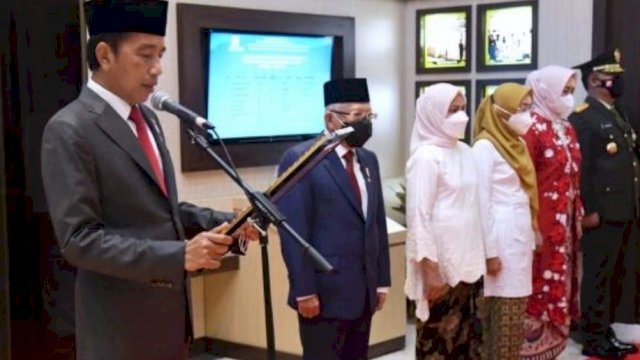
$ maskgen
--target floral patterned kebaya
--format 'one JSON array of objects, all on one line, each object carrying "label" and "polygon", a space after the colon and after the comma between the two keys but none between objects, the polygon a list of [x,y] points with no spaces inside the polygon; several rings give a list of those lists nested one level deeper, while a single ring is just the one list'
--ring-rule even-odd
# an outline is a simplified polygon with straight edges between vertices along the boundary
[{"label": "floral patterned kebaya", "polygon": [[[534,255],[533,270],[533,294],[530,296],[526,311],[528,316],[541,322],[527,322],[526,336],[540,335],[546,339],[529,339],[528,344],[532,347],[548,348],[551,353],[561,352],[565,345],[561,339],[567,336],[571,319],[579,320],[578,295],[578,270],[577,263],[578,239],[581,232],[579,228],[584,212],[579,193],[580,169],[581,155],[575,132],[571,124],[565,121],[551,121],[534,112],[534,124],[525,137],[536,171],[538,185],[540,211],[538,221],[543,240]],[[556,330],[563,333],[555,336],[546,331],[536,331],[535,326],[550,322]],[[531,348],[531,352],[541,351]]]},{"label": "floral patterned kebaya", "polygon": [[534,124],[526,138],[537,171],[540,205],[539,226],[543,235],[543,244],[536,253],[534,259],[534,290],[527,309],[527,314],[544,319],[549,319],[558,326],[569,325],[570,316],[579,317],[577,305],[577,247],[576,234],[583,215],[583,209],[579,194],[579,173],[581,157],[574,129],[568,122],[552,122],[534,113]]}]

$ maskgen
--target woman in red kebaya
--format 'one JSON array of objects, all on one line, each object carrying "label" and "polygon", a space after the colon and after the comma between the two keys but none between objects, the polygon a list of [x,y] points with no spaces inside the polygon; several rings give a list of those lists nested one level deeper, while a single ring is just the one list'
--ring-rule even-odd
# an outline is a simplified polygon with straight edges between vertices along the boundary
[{"label": "woman in red kebaya", "polygon": [[573,70],[557,66],[547,66],[528,75],[527,84],[533,89],[534,99],[532,114],[535,123],[524,137],[536,169],[539,201],[539,227],[543,240],[538,246],[534,256],[533,271],[533,293],[530,297],[527,305],[525,325],[525,339],[521,352],[521,359],[555,359],[566,347],[571,319],[579,320],[577,253],[578,241],[582,234],[580,225],[583,211],[579,190],[579,173],[581,157],[575,131],[567,119],[574,106],[573,93],[576,86],[576,74]]}]

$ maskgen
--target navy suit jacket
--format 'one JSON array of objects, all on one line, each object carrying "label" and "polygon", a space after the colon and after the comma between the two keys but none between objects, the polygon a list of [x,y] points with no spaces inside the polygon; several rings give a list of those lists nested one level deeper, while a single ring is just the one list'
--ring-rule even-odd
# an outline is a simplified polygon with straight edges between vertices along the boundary
[{"label": "navy suit jacket", "polygon": [[[368,211],[364,217],[361,205],[357,204],[354,192],[350,185],[345,168],[334,150],[284,196],[279,200],[278,205],[292,227],[335,267],[335,273],[326,274],[318,271],[300,246],[285,232],[280,232],[282,253],[287,267],[290,284],[288,303],[292,308],[297,309],[296,298],[313,294],[319,294],[322,316],[326,318],[354,319],[362,315],[366,303],[372,313],[375,308],[377,287],[390,287],[390,271],[388,238],[378,162],[374,153],[359,147],[357,154],[366,184],[368,197]],[[294,146],[283,155],[279,165],[279,173],[283,172],[311,146],[313,140]]]}]

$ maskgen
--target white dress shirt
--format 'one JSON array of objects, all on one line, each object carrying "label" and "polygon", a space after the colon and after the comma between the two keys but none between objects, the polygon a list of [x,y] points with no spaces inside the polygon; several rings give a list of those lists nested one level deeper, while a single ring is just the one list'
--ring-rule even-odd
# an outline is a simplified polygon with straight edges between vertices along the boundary
[{"label": "white dress shirt", "polygon": [[487,275],[484,280],[484,295],[500,297],[526,297],[532,293],[532,271],[533,251],[535,247],[535,238],[532,226],[529,204],[529,197],[522,187],[518,175],[490,141],[485,139],[480,139],[473,145],[473,151],[478,169],[479,181],[479,190],[483,219],[483,226],[486,254],[487,258],[499,257],[502,263],[502,269],[497,276]]},{"label": "white dress shirt", "polygon": [[[130,105],[124,100],[102,86],[90,78],[87,83],[87,87],[98,94],[103,100],[109,104],[120,117],[124,120],[127,125],[133,132],[136,137],[138,136],[135,124],[129,117],[132,106]],[[148,136],[152,144],[155,153],[159,160],[158,162],[161,170],[162,170],[162,162],[155,138],[148,125],[147,128]]]},{"label": "white dress shirt", "polygon": [[468,145],[459,142],[453,147],[445,147],[429,144],[421,144],[411,155],[406,166],[407,188],[406,204],[407,236],[406,250],[407,274],[405,285],[405,293],[410,299],[415,300],[417,305],[416,314],[422,321],[427,321],[429,314],[428,300],[423,297],[423,276],[420,261],[426,258],[437,263],[444,281],[452,287],[460,282],[471,283],[478,281],[485,272],[485,262],[481,216],[478,192],[476,168],[472,152]]}]

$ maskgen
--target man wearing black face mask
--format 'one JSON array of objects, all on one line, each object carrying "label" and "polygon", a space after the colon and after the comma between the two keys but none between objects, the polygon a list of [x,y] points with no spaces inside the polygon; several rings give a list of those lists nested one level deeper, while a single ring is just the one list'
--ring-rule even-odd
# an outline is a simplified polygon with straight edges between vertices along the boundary
[{"label": "man wearing black face mask", "polygon": [[[300,336],[303,348],[303,359],[349,359],[366,359],[372,315],[383,306],[390,283],[389,248],[378,161],[374,153],[362,147],[372,135],[372,121],[377,115],[371,111],[366,79],[341,79],[327,82],[324,86],[325,108],[325,131],[330,133],[347,126],[353,127],[354,131],[330,154],[315,167],[309,174],[277,203],[293,228],[322,254],[336,268],[334,273],[326,274],[316,271],[300,246],[286,233],[280,232],[282,251],[289,275],[290,285],[288,304],[298,312]],[[313,140],[296,145],[284,154],[279,165],[279,173],[283,172],[311,146]]]},{"label": "man wearing black face mask", "polygon": [[639,282],[638,273],[640,261],[639,229],[640,205],[640,160],[637,155],[639,149],[637,136],[620,106],[619,99],[623,91],[622,75],[624,70],[620,65],[620,52],[616,50],[601,55],[577,67],[582,71],[582,81],[589,94],[585,102],[568,118],[576,128],[583,158],[581,168],[581,190],[585,212],[583,221],[584,235],[581,244],[584,266],[580,296],[581,308],[580,329],[583,335],[583,355],[611,358],[619,358],[638,351],[636,346],[619,341],[610,325],[615,322],[632,324],[640,322]]}]

